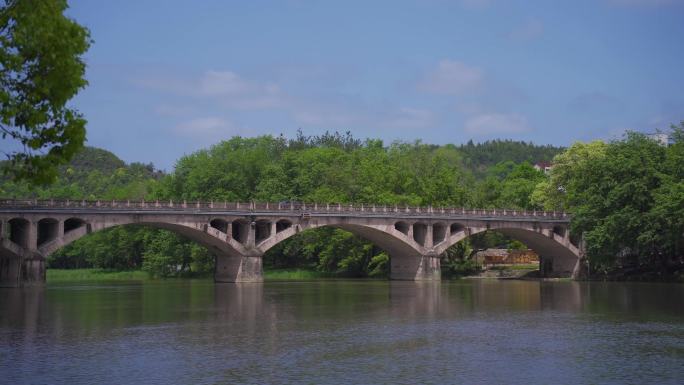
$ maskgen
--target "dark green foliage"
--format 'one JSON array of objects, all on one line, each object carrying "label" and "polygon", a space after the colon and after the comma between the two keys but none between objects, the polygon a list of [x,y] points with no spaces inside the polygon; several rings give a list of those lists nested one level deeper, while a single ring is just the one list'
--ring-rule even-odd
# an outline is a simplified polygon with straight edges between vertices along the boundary
[{"label": "dark green foliage", "polygon": [[54,253],[48,260],[48,266],[52,268],[76,268],[91,267],[122,270],[139,269],[142,265],[142,255],[147,235],[152,231],[144,227],[132,226],[126,227],[117,227],[101,231],[80,239],[68,246]]},{"label": "dark green foliage", "polygon": [[[672,126],[673,145],[665,147],[639,133],[628,133],[625,139],[602,146],[593,146],[591,161],[571,160],[571,156],[563,155],[565,165],[557,178],[552,177],[553,182],[564,186],[562,196],[563,204],[573,212],[572,230],[574,234],[584,234],[588,256],[594,270],[610,271],[618,268],[663,270],[682,265],[682,246],[684,242],[684,186],[682,182],[684,163],[684,146],[681,133],[684,126]],[[581,146],[573,146],[567,153],[582,153]],[[557,190],[554,185],[550,191]]]},{"label": "dark green foliage", "polygon": [[441,267],[443,276],[451,278],[461,277],[475,274],[479,272],[481,268],[474,260],[448,259],[444,259]]},{"label": "dark green foliage", "polygon": [[462,168],[458,151],[452,145],[436,148],[418,142],[413,144],[399,143],[384,148],[381,141],[370,140],[362,143],[349,138],[328,135],[314,139],[301,138],[295,142],[268,136],[253,138],[236,137],[180,159],[177,164],[175,173],[165,179],[159,197],[164,199],[234,201],[278,201],[290,199],[308,202],[329,203],[363,202],[380,204],[439,205],[463,206],[468,203],[467,186],[472,183],[469,175]]},{"label": "dark green foliage", "polygon": [[39,187],[33,186],[26,181],[13,181],[7,176],[0,178],[0,196],[11,198],[66,199],[102,199],[106,200],[119,199],[123,200],[128,199],[140,200],[148,196],[155,187],[162,174],[154,169],[152,165],[144,165],[140,163],[133,163],[128,165],[110,152],[100,149],[89,147],[85,147],[75,155],[71,162],[66,165],[59,167],[59,178],[52,185]]},{"label": "dark green foliage", "polygon": [[166,277],[171,277],[207,274],[213,270],[214,261],[213,257],[206,248],[183,239],[171,232],[160,229],[157,233],[147,233],[145,249],[142,255],[143,259],[142,268],[153,276]]},{"label": "dark green foliage", "polygon": [[3,171],[16,180],[28,180],[34,183],[45,184],[54,181],[58,174],[58,166],[69,160],[83,145],[85,138],[85,120],[77,111],[66,107],[66,103],[88,84],[84,77],[85,64],[80,56],[88,50],[90,44],[89,31],[63,15],[67,7],[66,0],[6,0],[0,4],[0,130],[3,140],[12,140],[21,150],[6,153],[9,161],[3,165]]},{"label": "dark green foliage", "polygon": [[389,267],[387,254],[370,243],[359,238],[346,231],[332,228],[322,228],[304,232],[277,245],[264,256],[264,268],[302,268],[314,270],[324,273],[332,273],[340,276],[351,277],[386,276]]},{"label": "dark green foliage", "polygon": [[152,275],[161,277],[199,275],[211,273],[214,264],[213,257],[206,248],[188,241],[169,231],[130,225],[132,226],[116,227],[98,232],[80,239],[68,246],[54,253],[48,260],[48,267],[61,269],[86,268],[91,267],[108,270],[134,270],[141,269],[148,272]]},{"label": "dark green foliage", "polygon": [[538,184],[547,178],[544,173],[535,169],[532,165],[527,162],[517,164],[511,161],[504,161],[496,164],[488,169],[483,179],[478,181],[475,185],[476,192],[473,197],[473,201],[475,207],[487,208],[498,208],[525,209],[529,210],[540,209],[539,205],[533,202],[532,196]]},{"label": "dark green foliage", "polygon": [[458,150],[463,154],[464,161],[464,165],[472,170],[479,175],[486,174],[491,166],[504,162],[521,163],[526,162],[533,164],[540,162],[550,162],[554,156],[563,151],[563,147],[557,147],[549,145],[542,146],[520,141],[506,140],[498,140],[498,139],[475,144],[471,140],[466,144],[458,146]]}]

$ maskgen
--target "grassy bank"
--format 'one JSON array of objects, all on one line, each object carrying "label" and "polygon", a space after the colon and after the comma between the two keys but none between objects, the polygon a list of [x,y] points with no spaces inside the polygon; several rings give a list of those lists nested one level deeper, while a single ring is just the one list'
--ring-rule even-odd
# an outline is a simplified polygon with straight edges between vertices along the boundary
[{"label": "grassy bank", "polygon": [[[46,278],[48,282],[88,281],[138,281],[155,279],[146,272],[138,270],[124,271],[119,271],[99,269],[46,269]],[[331,278],[332,276],[328,274],[310,270],[298,269],[265,269],[264,274],[264,280],[311,280],[325,278]]]},{"label": "grassy bank", "polygon": [[329,274],[315,271],[311,270],[297,269],[265,269],[263,273],[265,280],[312,280],[324,278],[330,278],[333,277]]},{"label": "grassy bank", "polygon": [[506,265],[502,265],[494,266],[490,267],[490,270],[539,270],[539,266],[538,262],[533,264],[526,264]]},{"label": "grassy bank", "polygon": [[118,280],[122,281],[127,280],[135,280],[137,281],[150,279],[148,273],[138,270],[126,271],[118,271],[99,269],[46,269],[46,278],[47,282],[85,281],[114,281]]}]

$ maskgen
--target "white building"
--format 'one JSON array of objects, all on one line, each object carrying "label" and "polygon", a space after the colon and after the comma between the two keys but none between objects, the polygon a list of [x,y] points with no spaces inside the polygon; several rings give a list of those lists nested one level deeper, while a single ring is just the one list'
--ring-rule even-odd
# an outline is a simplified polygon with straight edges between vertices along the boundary
[{"label": "white building", "polygon": [[646,135],[651,139],[655,141],[662,146],[668,146],[669,144],[669,135],[665,133],[652,133]]},{"label": "white building", "polygon": [[540,171],[545,172],[543,173],[548,174],[551,170],[553,167],[553,165],[551,163],[547,162],[537,162],[539,163],[535,163],[533,167],[537,170]]}]

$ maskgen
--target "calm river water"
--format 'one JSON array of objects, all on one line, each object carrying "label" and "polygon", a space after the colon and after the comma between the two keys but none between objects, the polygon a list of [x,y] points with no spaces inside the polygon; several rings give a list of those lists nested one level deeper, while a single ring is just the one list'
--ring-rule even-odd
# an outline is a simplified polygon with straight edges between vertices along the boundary
[{"label": "calm river water", "polygon": [[98,284],[49,284],[43,289],[0,289],[0,384],[9,384],[321,384],[531,384],[684,384],[684,284],[645,284],[466,280],[433,284],[378,281],[270,282],[263,284],[214,284],[209,281],[174,280],[161,282]]}]

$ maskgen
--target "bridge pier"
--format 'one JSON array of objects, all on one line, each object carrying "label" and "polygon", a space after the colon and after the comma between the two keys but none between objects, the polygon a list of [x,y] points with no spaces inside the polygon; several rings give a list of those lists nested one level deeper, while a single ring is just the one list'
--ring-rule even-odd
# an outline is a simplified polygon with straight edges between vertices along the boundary
[{"label": "bridge pier", "polygon": [[262,255],[247,256],[220,254],[216,256],[215,263],[214,282],[263,282]]},{"label": "bridge pier", "polygon": [[390,280],[397,280],[420,281],[441,281],[441,262],[438,255],[403,255],[399,254],[390,256]]}]

